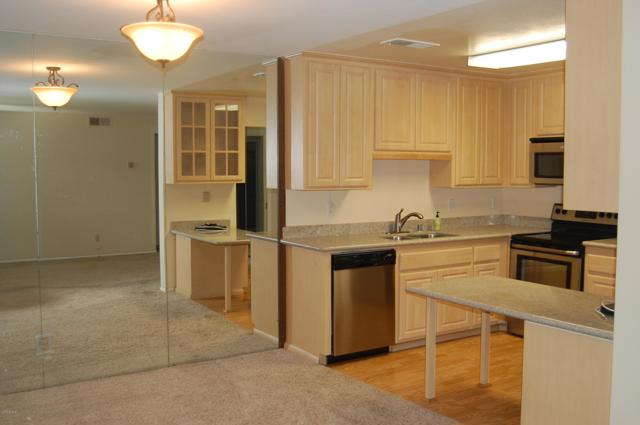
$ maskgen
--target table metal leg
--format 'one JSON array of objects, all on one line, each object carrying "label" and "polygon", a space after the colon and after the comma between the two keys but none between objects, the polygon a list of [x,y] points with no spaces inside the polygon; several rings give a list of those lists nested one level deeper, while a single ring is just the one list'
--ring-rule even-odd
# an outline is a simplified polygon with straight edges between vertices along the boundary
[{"label": "table metal leg", "polygon": [[482,313],[481,332],[481,357],[480,364],[480,385],[489,385],[490,369],[490,349],[491,327],[491,314],[483,311]]},{"label": "table metal leg", "polygon": [[425,378],[425,398],[430,400],[435,398],[436,392],[436,330],[437,308],[437,302],[432,298],[426,298],[426,320],[425,324],[426,330],[426,339],[425,343],[426,351]]},{"label": "table metal leg", "polygon": [[226,246],[224,248],[224,272],[225,296],[224,313],[231,311],[231,258],[230,247]]}]

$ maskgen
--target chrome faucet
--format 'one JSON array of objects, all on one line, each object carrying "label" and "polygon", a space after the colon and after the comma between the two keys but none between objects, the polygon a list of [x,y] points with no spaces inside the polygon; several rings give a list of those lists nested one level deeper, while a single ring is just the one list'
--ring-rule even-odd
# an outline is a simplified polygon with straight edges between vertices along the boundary
[{"label": "chrome faucet", "polygon": [[392,233],[402,233],[402,229],[410,217],[415,217],[419,219],[423,219],[424,217],[420,212],[414,212],[410,213],[403,217],[402,216],[404,209],[401,209],[395,216],[393,231]]}]

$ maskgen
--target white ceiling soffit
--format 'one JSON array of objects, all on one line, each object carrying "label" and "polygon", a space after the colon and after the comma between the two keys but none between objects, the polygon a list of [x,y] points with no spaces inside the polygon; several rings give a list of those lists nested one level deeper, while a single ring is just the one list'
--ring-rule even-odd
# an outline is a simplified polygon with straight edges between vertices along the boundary
[{"label": "white ceiling soffit", "polygon": [[[564,38],[565,8],[565,0],[488,0],[475,4],[348,38],[340,41],[326,44],[313,50],[368,58],[392,60],[448,68],[467,68],[467,59],[468,55],[490,52]],[[429,41],[439,43],[440,47],[425,49],[411,49],[403,47],[381,45],[380,41],[395,37]],[[518,71],[518,69],[506,69],[491,72],[503,74]],[[543,67],[558,66],[553,64],[537,65],[536,69]]]},{"label": "white ceiling soffit", "polygon": [[[414,19],[435,14],[476,3],[481,0],[322,0],[170,0],[178,21],[202,27],[205,32],[205,38],[199,47],[211,50],[268,56],[283,55]],[[155,5],[155,0],[107,0],[103,1],[71,0],[57,0],[53,3],[49,0],[4,0],[0,17],[0,29],[4,30],[116,41],[124,41],[118,30],[124,24],[143,20],[147,10]]]}]

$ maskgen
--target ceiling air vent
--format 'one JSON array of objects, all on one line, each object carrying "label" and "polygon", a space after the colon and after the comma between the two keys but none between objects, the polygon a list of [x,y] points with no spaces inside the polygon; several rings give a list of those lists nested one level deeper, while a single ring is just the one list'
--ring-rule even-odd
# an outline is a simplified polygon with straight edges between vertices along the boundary
[{"label": "ceiling air vent", "polygon": [[414,48],[421,49],[435,47],[439,47],[440,45],[439,43],[427,41],[415,40],[397,37],[380,42],[380,44],[392,46],[397,46]]},{"label": "ceiling air vent", "polygon": [[92,126],[110,126],[111,124],[111,120],[110,118],[102,117],[89,117],[89,125]]}]

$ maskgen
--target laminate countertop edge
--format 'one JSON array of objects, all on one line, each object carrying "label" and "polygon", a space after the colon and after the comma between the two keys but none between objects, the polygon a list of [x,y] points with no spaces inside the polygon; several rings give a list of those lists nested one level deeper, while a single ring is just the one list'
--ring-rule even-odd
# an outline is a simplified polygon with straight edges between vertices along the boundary
[{"label": "laminate countertop edge", "polygon": [[281,239],[283,244],[293,247],[323,252],[336,252],[392,248],[447,242],[467,241],[501,237],[508,238],[515,234],[537,233],[548,230],[536,227],[520,227],[496,225],[497,226],[487,226],[447,229],[443,229],[442,233],[452,233],[456,235],[436,238],[412,239],[397,241],[384,238],[384,235],[378,234],[347,235],[341,236],[315,236],[300,238]]},{"label": "laminate countertop edge", "polygon": [[187,232],[175,229],[170,232],[175,235],[185,237],[202,242],[214,245],[218,245],[222,246],[227,245],[246,245],[250,242],[245,231],[236,229],[231,229],[228,231],[223,233],[209,234],[199,234],[194,231],[192,232]]},{"label": "laminate countertop edge", "polygon": [[[545,315],[529,311],[524,308],[519,309],[472,299],[474,295],[454,295],[441,292],[446,289],[437,288],[437,282],[433,284],[425,284],[407,288],[407,292],[417,295],[431,298],[489,312],[565,330],[609,340],[613,339],[613,318],[603,319],[594,311],[601,301],[598,297],[578,291],[573,291],[566,289],[546,287],[541,289],[554,292],[543,295],[552,298],[557,294],[562,294],[563,301],[569,298],[575,298],[576,302],[574,306],[567,302],[562,302],[558,310]],[[494,277],[475,277],[450,280],[445,283],[448,285],[462,283],[476,286],[476,289],[484,290],[482,285],[487,282],[515,282],[511,279]],[[526,304],[528,299],[533,299],[528,291],[523,291],[522,296],[518,294],[519,288],[515,286],[508,288],[513,292],[515,303]],[[555,317],[567,312],[570,308],[576,320],[568,320]],[[492,288],[487,288],[481,296],[493,299]],[[533,284],[529,282],[515,281],[527,285],[530,289]],[[591,326],[588,322],[594,323],[600,327]],[[465,290],[461,287],[453,290]],[[550,301],[547,305],[554,305]],[[585,307],[585,303],[590,305]]]}]

